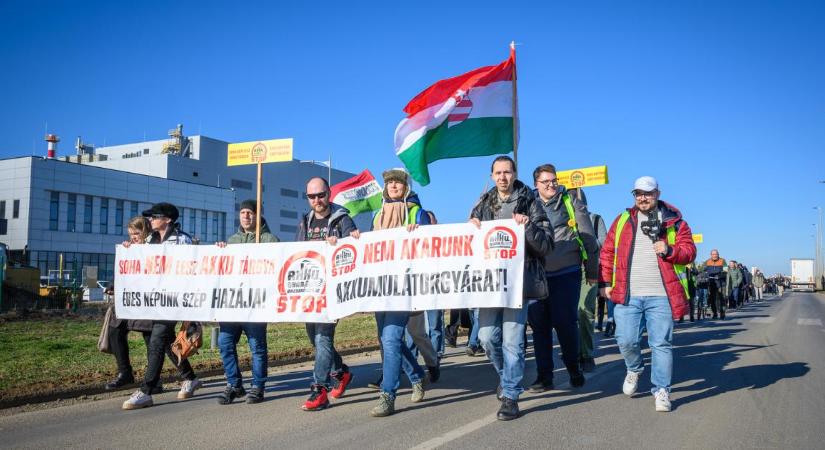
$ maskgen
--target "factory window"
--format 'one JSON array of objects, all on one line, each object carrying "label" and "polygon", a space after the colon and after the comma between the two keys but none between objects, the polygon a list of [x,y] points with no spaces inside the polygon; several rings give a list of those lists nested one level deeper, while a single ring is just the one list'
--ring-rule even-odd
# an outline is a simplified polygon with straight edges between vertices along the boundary
[{"label": "factory window", "polygon": [[6,201],[0,201],[0,219],[5,219],[6,207]]},{"label": "factory window", "polygon": [[240,211],[240,203],[236,202],[235,205],[235,211],[238,212]]},{"label": "factory window", "polygon": [[224,213],[220,213],[220,240],[222,241],[226,241],[226,214]]},{"label": "factory window", "polygon": [[299,196],[299,192],[294,190],[283,188],[281,188],[280,192],[282,196],[296,198],[300,197]]},{"label": "factory window", "polygon": [[138,202],[131,202],[131,208],[130,219],[138,216],[138,211],[139,207]]},{"label": "factory window", "polygon": [[67,222],[67,231],[72,232],[76,232],[76,218],[77,198],[77,194],[68,194]]},{"label": "factory window", "polygon": [[297,227],[292,225],[288,225],[282,224],[280,226],[280,231],[282,232],[286,232],[293,233],[297,232]]},{"label": "factory window", "polygon": [[115,228],[115,234],[123,234],[123,224],[124,204],[124,200],[116,200],[116,205]]},{"label": "factory window", "polygon": [[108,223],[109,203],[109,199],[105,198],[101,198],[100,217],[100,221],[99,219],[100,224],[99,231],[102,234],[108,234]]},{"label": "factory window", "polygon": [[92,224],[93,202],[93,197],[86,194],[84,202],[84,233],[92,233]]},{"label": "factory window", "polygon": [[283,210],[280,210],[280,217],[282,218],[286,218],[295,219],[298,217],[298,213],[294,211],[285,210],[281,209]]},{"label": "factory window", "polygon": [[201,220],[201,224],[200,235],[204,241],[207,240],[207,213],[206,211],[202,211]]},{"label": "factory window", "polygon": [[213,212],[212,215],[212,234],[213,238],[212,240],[216,242],[218,241],[219,233],[219,220],[218,213]]},{"label": "factory window", "polygon": [[149,148],[145,148],[144,150],[143,148],[143,153],[144,155],[149,154],[150,149]]},{"label": "factory window", "polygon": [[13,200],[13,218],[19,218],[20,200]]},{"label": "factory window", "polygon": [[194,171],[196,172],[193,172],[193,177],[198,177],[199,173],[198,175],[198,172]]},{"label": "factory window", "polygon": [[248,190],[252,190],[252,183],[250,182],[235,179],[231,179],[231,187],[236,188]]},{"label": "factory window", "polygon": [[194,209],[189,209],[189,234],[193,236],[193,238],[195,234],[196,220],[196,210]]},{"label": "factory window", "polygon": [[55,231],[58,230],[59,216],[59,192],[52,191],[50,194],[50,201],[49,224],[49,230]]}]

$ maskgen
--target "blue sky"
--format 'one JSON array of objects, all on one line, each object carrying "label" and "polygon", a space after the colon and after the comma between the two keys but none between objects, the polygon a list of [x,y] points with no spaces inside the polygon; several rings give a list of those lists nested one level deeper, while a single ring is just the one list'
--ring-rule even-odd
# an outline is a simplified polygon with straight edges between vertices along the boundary
[{"label": "blue sky", "polygon": [[[518,42],[521,178],[529,183],[534,166],[548,161],[561,169],[607,164],[611,184],[587,189],[591,209],[611,219],[631,203],[631,182],[641,174],[658,177],[664,199],[679,207],[692,228],[706,237],[698,252],[704,260],[712,248],[719,248],[723,257],[762,267],[768,272],[788,272],[790,257],[814,257],[815,205],[825,205],[825,137],[825,3],[820,1],[460,2],[77,2],[1,1],[0,10],[0,157],[45,153],[44,128],[65,138],[60,153],[73,152],[70,142],[79,134],[88,142],[109,145],[164,138],[167,130],[182,122],[186,131],[232,142],[293,136],[298,159],[325,159],[330,152],[337,167],[355,172],[368,168],[375,174],[400,164],[392,149],[393,133],[407,101],[434,81],[505,60],[510,40]],[[488,179],[490,157],[441,161],[431,166],[432,184],[417,188],[425,207],[434,210],[442,222],[463,221]]]}]

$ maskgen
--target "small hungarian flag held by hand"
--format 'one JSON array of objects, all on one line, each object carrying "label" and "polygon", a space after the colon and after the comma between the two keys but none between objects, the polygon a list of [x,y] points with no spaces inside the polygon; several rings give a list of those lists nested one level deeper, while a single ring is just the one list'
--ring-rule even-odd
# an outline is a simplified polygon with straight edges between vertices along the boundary
[{"label": "small hungarian flag held by hand", "polygon": [[331,187],[331,201],[348,209],[350,217],[354,217],[361,212],[369,212],[377,210],[381,208],[382,200],[382,189],[369,170],[365,170],[354,177],[346,180]]},{"label": "small hungarian flag held by hand", "polygon": [[398,124],[395,133],[395,151],[413,177],[422,186],[430,183],[428,164],[441,159],[504,154],[514,151],[517,138],[517,111],[514,85],[515,79],[515,52],[512,43],[510,57],[501,64],[479,68],[456,77],[438,81],[412,99],[404,109],[408,116]]}]

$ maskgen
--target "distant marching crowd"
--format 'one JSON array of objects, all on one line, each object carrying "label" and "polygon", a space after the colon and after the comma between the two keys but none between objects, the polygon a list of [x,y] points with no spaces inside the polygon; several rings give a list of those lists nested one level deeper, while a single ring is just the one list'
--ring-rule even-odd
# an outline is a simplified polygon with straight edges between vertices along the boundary
[{"label": "distant marching crowd", "polygon": [[[560,185],[554,165],[545,163],[532,170],[533,187],[519,180],[515,160],[503,155],[492,160],[490,177],[495,185],[469,209],[469,221],[476,226],[487,220],[512,219],[525,227],[524,305],[521,309],[489,308],[450,311],[448,324],[443,311],[406,312],[388,311],[375,313],[383,369],[379,379],[367,385],[379,391],[377,402],[368,413],[376,418],[393,414],[402,372],[410,382],[412,403],[425,400],[425,383],[436,383],[440,377],[440,362],[445,346],[456,347],[459,326],[471,328],[465,351],[470,356],[485,354],[497,373],[498,420],[512,420],[519,416],[518,400],[523,391],[542,392],[554,388],[553,330],[557,336],[571,388],[578,389],[586,383],[585,373],[594,371],[594,325],[616,340],[627,367],[621,390],[629,397],[636,393],[644,367],[641,351],[642,329],[646,329],[648,344],[652,351],[650,386],[656,411],[669,411],[673,360],[673,322],[705,318],[708,305],[715,319],[751,300],[760,301],[764,292],[783,289],[784,281],[766,278],[757,270],[752,276],[743,265],[721,259],[715,249],[703,264],[694,264],[696,252],[690,228],[678,208],[661,200],[658,182],[651,176],[638,177],[630,191],[633,204],[608,223],[589,210],[583,191]],[[160,380],[165,354],[177,368],[182,381],[178,399],[191,398],[201,384],[188,360],[179,358],[170,350],[176,336],[176,321],[111,320],[109,341],[117,363],[117,377],[105,387],[114,390],[136,383],[129,357],[127,336],[130,331],[142,332],[147,348],[147,364],[140,387],[121,406],[127,410],[153,406],[153,394],[163,391]],[[227,384],[217,401],[224,406],[243,396],[250,405],[263,401],[268,371],[266,323],[220,323],[218,342]],[[353,382],[353,375],[334,346],[336,323],[306,323],[307,338],[316,351],[309,395],[301,408],[316,412],[330,406],[330,398],[341,399]],[[315,176],[306,183],[307,212],[298,219],[296,241],[326,241],[333,245],[342,237],[359,238],[360,232],[344,207],[331,203],[328,180]],[[384,171],[383,204],[372,219],[371,230],[405,227],[412,234],[418,227],[436,223],[435,213],[424,209],[418,195],[411,190],[410,176],[403,168]],[[178,209],[169,203],[157,203],[128,223],[129,240],[123,245],[189,245],[193,240],[178,225]],[[240,204],[238,231],[219,246],[256,243],[257,202],[249,200]],[[236,348],[242,334],[246,334],[251,355],[251,384],[244,387]],[[538,377],[530,383],[523,383],[528,323],[531,329]],[[260,242],[279,242],[261,217]]]}]

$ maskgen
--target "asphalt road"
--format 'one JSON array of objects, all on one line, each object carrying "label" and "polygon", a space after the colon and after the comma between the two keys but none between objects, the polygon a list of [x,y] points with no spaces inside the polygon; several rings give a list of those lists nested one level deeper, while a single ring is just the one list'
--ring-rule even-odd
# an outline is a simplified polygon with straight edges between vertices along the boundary
[{"label": "asphalt road", "polygon": [[[492,391],[498,380],[485,357],[465,357],[461,349],[451,349],[444,360],[442,380],[428,387],[426,401],[416,404],[409,403],[409,385],[402,385],[394,416],[378,419],[367,415],[378,394],[364,386],[376,377],[378,364],[374,355],[347,358],[355,373],[354,388],[327,410],[307,413],[300,409],[311,377],[307,366],[271,373],[265,402],[254,406],[239,402],[222,407],[214,400],[225,384],[222,379],[209,379],[193,399],[177,402],[174,390],[155,397],[155,407],[133,411],[120,411],[125,396],[3,416],[0,420],[0,446],[7,448],[350,448],[623,448],[825,448],[825,296],[796,292],[730,313],[727,320],[677,325],[672,413],[656,413],[649,389],[649,368],[643,375],[638,394],[629,399],[620,392],[625,369],[612,338],[600,340],[596,372],[589,374],[586,386],[576,391],[569,387],[566,373],[556,371],[556,390],[540,394],[525,393],[520,402],[523,416],[509,423],[494,420],[498,404]],[[533,381],[534,369],[531,353],[525,382]]]}]

